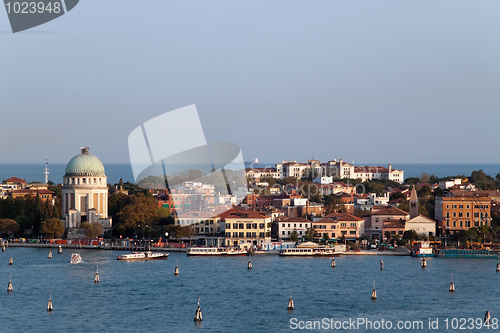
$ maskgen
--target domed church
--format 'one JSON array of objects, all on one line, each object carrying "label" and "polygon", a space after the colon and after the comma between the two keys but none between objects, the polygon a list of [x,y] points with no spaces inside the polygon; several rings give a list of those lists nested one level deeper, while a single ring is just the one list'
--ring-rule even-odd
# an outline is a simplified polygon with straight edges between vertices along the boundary
[{"label": "domed church", "polygon": [[84,237],[84,229],[81,229],[81,222],[98,222],[102,224],[104,228],[104,234],[109,236],[111,229],[112,221],[108,216],[108,194],[107,179],[102,162],[96,156],[89,154],[89,147],[82,147],[80,154],[72,158],[66,166],[65,173],[63,177],[62,198],[62,218],[64,225],[67,229],[67,238],[70,239]]}]

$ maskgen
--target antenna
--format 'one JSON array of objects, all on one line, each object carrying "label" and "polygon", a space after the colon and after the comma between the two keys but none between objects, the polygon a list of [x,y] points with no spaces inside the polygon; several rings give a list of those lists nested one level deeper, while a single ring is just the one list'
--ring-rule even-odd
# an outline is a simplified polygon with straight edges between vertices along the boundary
[{"label": "antenna", "polygon": [[45,184],[48,184],[49,169],[48,168],[48,158],[46,158],[46,162],[44,174],[45,176]]}]

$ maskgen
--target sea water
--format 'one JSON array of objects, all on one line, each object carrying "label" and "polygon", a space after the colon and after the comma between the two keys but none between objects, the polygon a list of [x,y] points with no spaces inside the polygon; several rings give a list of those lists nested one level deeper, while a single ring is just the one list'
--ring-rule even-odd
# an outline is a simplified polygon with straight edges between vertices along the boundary
[{"label": "sea water", "polygon": [[[6,252],[0,253],[0,284],[6,289],[0,293],[1,332],[8,332],[288,332],[301,323],[338,323],[368,321],[374,325],[391,322],[392,327],[422,323],[423,328],[408,331],[437,332],[429,327],[429,322],[438,322],[439,331],[452,330],[452,320],[457,325],[461,317],[478,325],[487,310],[491,312],[491,319],[500,318],[500,274],[495,272],[496,260],[486,259],[463,259],[427,258],[427,268],[423,269],[418,258],[389,256],[383,256],[384,270],[380,270],[380,256],[342,256],[336,258],[336,268],[331,268],[331,258],[314,258],[280,257],[276,255],[258,255],[251,257],[189,257],[184,253],[171,253],[167,260],[126,262],[115,259],[126,252],[118,251],[64,249],[61,256],[52,248],[53,260],[47,259],[49,249],[8,247]],[[198,294],[203,315],[202,324],[195,324],[194,320]],[[70,264],[71,251],[80,253],[84,261],[80,264]],[[286,311],[291,289],[295,306],[294,312]],[[53,313],[46,312],[50,290],[52,293]],[[12,275],[13,293],[6,293],[9,275]],[[448,291],[452,273],[456,289],[453,294]],[[377,301],[370,300],[374,280],[377,293]],[[98,266],[101,283],[94,284],[94,275]],[[376,330],[362,325],[357,329],[371,332]],[[177,260],[180,272],[179,276],[173,276]],[[14,257],[14,266],[6,265],[10,257]],[[253,269],[247,270],[248,259],[252,261]],[[468,331],[478,331],[477,326]]]}]

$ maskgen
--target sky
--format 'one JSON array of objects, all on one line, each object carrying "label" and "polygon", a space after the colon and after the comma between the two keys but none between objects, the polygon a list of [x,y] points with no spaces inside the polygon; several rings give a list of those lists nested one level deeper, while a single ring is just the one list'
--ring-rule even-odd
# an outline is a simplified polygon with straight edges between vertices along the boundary
[{"label": "sky", "polygon": [[[336,1],[326,0],[180,1],[82,0],[73,10],[57,19],[26,31],[12,34],[5,10],[0,10],[0,163],[41,163],[48,157],[51,163],[66,163],[85,145],[105,163],[129,163],[128,136],[137,126],[168,111],[196,104],[207,142],[231,142],[240,145],[245,160],[276,162],[283,160],[305,161],[313,157],[325,161],[336,158],[355,163],[500,163],[495,151],[500,113],[500,1]],[[165,131],[164,145],[175,145],[177,140]]]}]

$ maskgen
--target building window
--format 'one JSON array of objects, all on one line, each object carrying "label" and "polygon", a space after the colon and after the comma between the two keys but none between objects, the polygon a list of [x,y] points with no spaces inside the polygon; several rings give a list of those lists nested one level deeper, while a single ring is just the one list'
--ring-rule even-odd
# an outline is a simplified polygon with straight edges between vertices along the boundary
[{"label": "building window", "polygon": [[244,236],[244,232],[239,232],[239,238],[243,238]]},{"label": "building window", "polygon": [[239,229],[244,229],[244,223],[239,223]]},{"label": "building window", "polygon": [[446,208],[449,209],[449,204],[448,205],[447,203]]},{"label": "building window", "polygon": [[456,217],[456,212],[453,212],[453,217]]},{"label": "building window", "polygon": [[333,223],[331,226],[331,229],[336,229],[336,227]]},{"label": "building window", "polygon": [[260,238],[264,238],[265,237],[265,233],[264,232],[260,232],[259,235]]},{"label": "building window", "polygon": [[352,227],[356,227],[357,226],[356,223],[350,223],[351,228]]},{"label": "building window", "polygon": [[461,212],[459,212],[459,217],[463,217],[463,213]]},{"label": "building window", "polygon": [[462,227],[463,227],[463,221],[460,220],[459,222],[459,226]]},{"label": "building window", "polygon": [[226,224],[226,229],[231,229],[231,224],[229,223]]},{"label": "building window", "polygon": [[282,231],[282,235],[285,235],[285,231]]},{"label": "building window", "polygon": [[246,225],[246,229],[251,229],[251,223],[247,223]]},{"label": "building window", "polygon": [[356,231],[352,231],[352,229],[349,233],[351,234],[349,235],[356,235]]},{"label": "building window", "polygon": [[264,229],[265,227],[265,223],[259,223],[259,229]]},{"label": "building window", "polygon": [[285,224],[283,222],[282,227],[285,227]]},{"label": "building window", "polygon": [[468,212],[466,212],[466,217],[469,218],[470,216],[469,217],[470,213]]},{"label": "building window", "polygon": [[453,227],[456,227],[456,220],[454,220],[453,223]]},{"label": "building window", "polygon": [[238,233],[237,232],[233,232],[233,238],[237,238],[238,237]]},{"label": "building window", "polygon": [[251,232],[247,232],[246,235],[247,238],[251,238]]},{"label": "building window", "polygon": [[257,223],[252,223],[252,229],[257,229]]},{"label": "building window", "polygon": [[449,218],[450,216],[449,212],[446,212],[446,217]]}]

